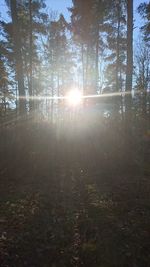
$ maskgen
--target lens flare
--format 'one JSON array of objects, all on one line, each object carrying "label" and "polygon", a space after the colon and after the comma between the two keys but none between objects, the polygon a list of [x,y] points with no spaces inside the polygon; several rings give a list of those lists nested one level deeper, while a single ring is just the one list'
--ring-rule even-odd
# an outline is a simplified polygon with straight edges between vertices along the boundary
[{"label": "lens flare", "polygon": [[80,91],[78,90],[72,90],[68,93],[67,98],[67,100],[68,104],[72,106],[76,106],[80,104],[82,99],[82,95]]}]

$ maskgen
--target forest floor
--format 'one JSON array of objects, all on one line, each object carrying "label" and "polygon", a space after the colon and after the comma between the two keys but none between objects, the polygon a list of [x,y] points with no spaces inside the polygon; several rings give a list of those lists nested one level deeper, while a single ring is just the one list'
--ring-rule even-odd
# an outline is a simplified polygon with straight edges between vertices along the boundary
[{"label": "forest floor", "polygon": [[81,266],[90,267],[150,267],[150,153],[150,141],[147,134],[147,121],[143,119],[132,125],[132,132],[121,120],[98,118],[93,115],[82,115],[72,117],[52,124],[48,121],[29,120],[8,126],[1,127],[0,132],[0,217],[0,267],[77,267]]}]

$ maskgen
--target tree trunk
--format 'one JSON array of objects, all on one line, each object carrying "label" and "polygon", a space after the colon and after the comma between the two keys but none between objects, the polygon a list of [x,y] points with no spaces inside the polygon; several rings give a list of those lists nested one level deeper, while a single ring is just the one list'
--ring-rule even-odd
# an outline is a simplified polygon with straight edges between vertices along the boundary
[{"label": "tree trunk", "polygon": [[86,60],[85,75],[85,88],[86,94],[88,92],[89,94],[88,90],[89,92],[89,87],[88,89],[89,85],[89,46],[87,43],[86,54]]},{"label": "tree trunk", "polygon": [[118,20],[117,25],[118,23],[117,28],[117,37],[116,52],[116,58],[117,56],[116,61],[116,90],[118,93],[119,89],[119,75],[120,59],[120,0],[117,5],[117,18]]},{"label": "tree trunk", "polygon": [[81,50],[82,64],[82,76],[83,90],[83,95],[85,91],[85,74],[84,61],[84,48],[82,43]]},{"label": "tree trunk", "polygon": [[[127,0],[127,58],[126,77],[126,92],[131,92],[132,88],[133,69],[133,0]],[[132,133],[131,131],[132,119],[132,108],[131,110],[132,104],[132,97],[131,93],[125,96],[125,100],[126,118],[126,133],[129,137]]]},{"label": "tree trunk", "polygon": [[97,32],[96,48],[96,52],[95,65],[95,93],[97,93],[99,85],[99,29]]},{"label": "tree trunk", "polygon": [[21,50],[20,33],[19,25],[18,21],[17,10],[17,4],[16,0],[12,0],[14,1],[10,1],[10,5],[12,21],[13,29],[14,48],[15,57],[16,65],[16,76],[18,85],[19,99],[19,110],[21,113],[25,112],[25,93],[24,80],[23,67],[23,63]]},{"label": "tree trunk", "polygon": [[57,75],[57,95],[59,98],[60,94],[60,81],[59,72]]},{"label": "tree trunk", "polygon": [[131,91],[132,89],[132,85],[133,67],[133,0],[127,0],[127,60],[126,77],[126,91]]},{"label": "tree trunk", "polygon": [[29,0],[29,9],[30,25],[30,36],[29,38],[30,42],[29,40],[30,44],[29,48],[30,64],[30,76],[29,91],[30,100],[29,101],[30,105],[30,109],[32,109],[33,103],[32,99],[33,93],[33,86],[32,73],[33,75],[32,68],[33,52],[33,43],[32,28],[32,0]]}]

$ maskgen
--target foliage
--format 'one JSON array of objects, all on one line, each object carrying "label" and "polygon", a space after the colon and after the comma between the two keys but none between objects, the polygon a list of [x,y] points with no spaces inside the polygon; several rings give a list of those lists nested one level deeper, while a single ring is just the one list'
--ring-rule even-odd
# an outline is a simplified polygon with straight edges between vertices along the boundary
[{"label": "foliage", "polygon": [[144,26],[141,27],[143,28],[141,28],[144,33],[144,37],[145,41],[149,43],[150,39],[150,2],[146,3],[146,2],[142,3],[141,3],[138,8],[138,10],[140,14],[146,21]]}]

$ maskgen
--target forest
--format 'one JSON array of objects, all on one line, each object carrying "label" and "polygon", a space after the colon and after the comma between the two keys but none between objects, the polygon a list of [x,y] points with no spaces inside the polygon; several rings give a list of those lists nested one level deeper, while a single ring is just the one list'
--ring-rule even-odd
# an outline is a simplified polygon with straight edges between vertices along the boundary
[{"label": "forest", "polygon": [[150,1],[138,0],[70,0],[70,6],[66,6],[66,0],[56,0],[58,6],[60,1],[68,13],[57,11],[51,1],[45,0],[0,0],[0,267],[116,267],[150,267],[150,261],[150,99]]}]

